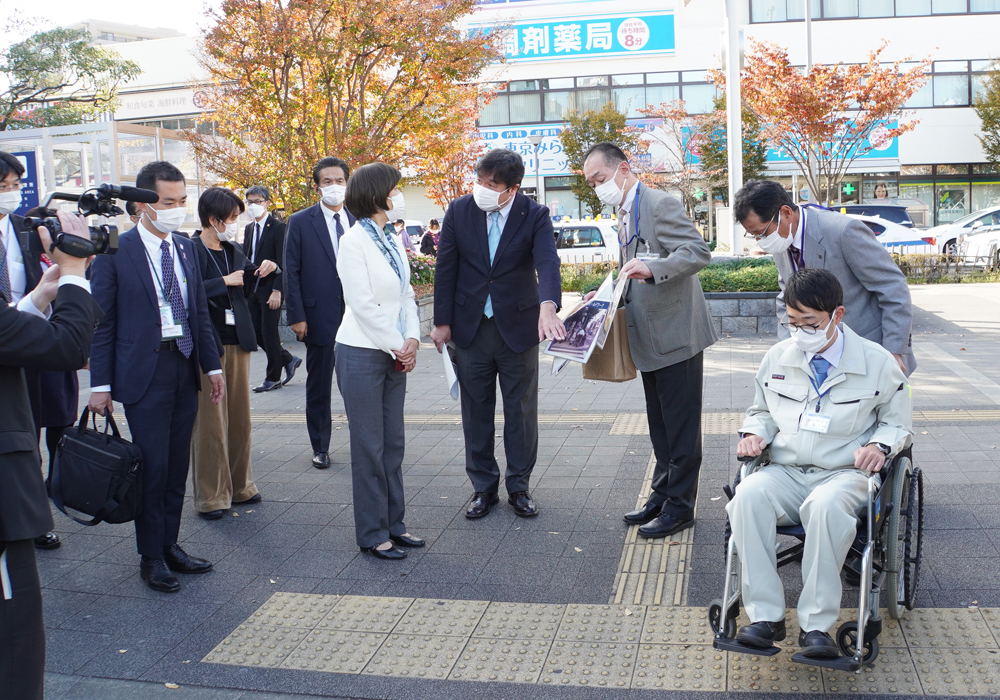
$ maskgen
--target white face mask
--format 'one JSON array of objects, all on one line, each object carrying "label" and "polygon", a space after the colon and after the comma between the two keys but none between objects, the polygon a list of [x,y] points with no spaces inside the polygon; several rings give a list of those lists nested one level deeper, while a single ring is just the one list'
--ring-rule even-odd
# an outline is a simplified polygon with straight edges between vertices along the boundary
[{"label": "white face mask", "polygon": [[0,214],[4,215],[8,215],[14,212],[21,206],[22,200],[21,191],[18,190],[0,193]]},{"label": "white face mask", "polygon": [[[778,227],[771,233],[758,240],[757,243],[764,251],[772,255],[777,255],[787,250],[792,244],[792,236],[790,230],[788,236],[783,237],[777,232],[780,227],[780,213],[775,216],[778,220]],[[774,222],[774,218],[770,221]]]},{"label": "white face mask", "polygon": [[147,217],[156,229],[163,233],[170,233],[180,228],[186,220],[187,216],[186,207],[182,206],[168,209],[157,210],[153,209],[156,215],[155,220],[147,213]]},{"label": "white face mask", "polygon": [[498,211],[502,206],[499,201],[501,196],[511,188],[500,192],[492,190],[477,183],[474,186],[473,198],[475,202],[480,209],[486,212]]},{"label": "white face mask", "polygon": [[390,201],[393,207],[385,212],[391,222],[392,221],[405,218],[405,201],[403,193],[399,193],[390,197]]},{"label": "white face mask", "polygon": [[249,215],[255,220],[260,218],[266,212],[266,208],[262,204],[258,204],[254,203],[248,205],[246,210]]},{"label": "white face mask", "polygon": [[327,186],[321,188],[322,198],[323,203],[333,207],[341,205],[344,201],[346,193],[346,186],[334,184]]},{"label": "white face mask", "polygon": [[610,207],[619,207],[622,203],[625,191],[624,184],[620,187],[617,184],[616,179],[619,172],[616,170],[615,174],[612,178],[599,185],[594,188],[595,193],[604,204]]},{"label": "white face mask", "polygon": [[832,317],[825,329],[818,329],[815,333],[810,335],[799,329],[789,329],[792,340],[797,347],[804,352],[817,353],[830,343],[832,337],[827,336],[831,328],[836,329]]},{"label": "white face mask", "polygon": [[224,230],[220,231],[216,228],[216,232],[218,239],[222,242],[228,242],[234,240],[238,234],[238,222],[234,222],[226,225]]}]

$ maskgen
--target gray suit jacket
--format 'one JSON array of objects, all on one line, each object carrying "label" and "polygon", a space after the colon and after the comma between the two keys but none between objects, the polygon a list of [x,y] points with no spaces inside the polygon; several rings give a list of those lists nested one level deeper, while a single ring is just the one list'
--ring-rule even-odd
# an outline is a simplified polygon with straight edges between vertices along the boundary
[{"label": "gray suit jacket", "polygon": [[[638,233],[647,243],[651,253],[659,253],[660,259],[648,263],[654,276],[643,282],[632,280],[625,294],[625,305],[631,354],[636,368],[641,371],[650,372],[690,359],[715,342],[717,338],[697,273],[711,261],[711,255],[708,246],[684,212],[681,202],[665,192],[640,185],[638,193]],[[631,238],[636,219],[634,211],[628,214],[627,227]],[[628,258],[632,258],[639,242],[635,241],[628,245]]]},{"label": "gray suit jacket", "polygon": [[[804,215],[803,244],[806,266],[827,269],[835,275],[843,286],[845,313],[844,322],[859,335],[881,345],[890,352],[902,356],[908,377],[915,370],[916,364],[911,345],[912,306],[907,280],[889,254],[864,223],[841,214],[815,208],[801,208]],[[785,314],[783,295],[786,281],[794,271],[790,253],[785,252],[775,256],[781,290],[777,302],[778,321],[782,321]],[[789,337],[788,331],[778,325],[779,340]]]}]

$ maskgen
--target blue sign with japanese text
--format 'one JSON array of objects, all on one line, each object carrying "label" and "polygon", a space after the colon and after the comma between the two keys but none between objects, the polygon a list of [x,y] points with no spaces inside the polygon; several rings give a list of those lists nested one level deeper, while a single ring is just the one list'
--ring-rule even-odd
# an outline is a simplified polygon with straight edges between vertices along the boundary
[{"label": "blue sign with japanese text", "polygon": [[10,154],[17,158],[26,169],[21,179],[22,186],[21,190],[22,202],[20,207],[14,213],[23,216],[30,210],[39,205],[39,193],[36,160],[36,154],[33,150],[25,152],[14,152]]}]

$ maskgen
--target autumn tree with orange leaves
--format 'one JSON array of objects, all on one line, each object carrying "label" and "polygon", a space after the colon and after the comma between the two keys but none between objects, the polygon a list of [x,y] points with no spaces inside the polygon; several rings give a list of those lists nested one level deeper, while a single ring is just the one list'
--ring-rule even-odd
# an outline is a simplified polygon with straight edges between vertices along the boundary
[{"label": "autumn tree with orange leaves", "polygon": [[[892,139],[915,128],[917,122],[902,107],[926,81],[931,59],[926,59],[908,68],[903,66],[908,59],[884,63],[881,56],[888,42],[869,52],[867,62],[859,64],[813,65],[809,72],[790,64],[787,49],[768,42],[751,41],[741,78],[743,104],[760,119],[762,137],[775,149],[783,150],[801,169],[813,193],[824,192],[824,201],[829,202],[853,161]],[[709,76],[721,89],[726,80],[722,71],[712,71]],[[810,174],[810,153],[815,157],[816,171]]]},{"label": "autumn tree with orange leaves", "polygon": [[374,161],[388,162],[418,176],[432,164],[431,154],[456,152],[465,148],[471,114],[478,114],[479,89],[475,84],[481,70],[503,58],[500,30],[466,35],[456,23],[474,10],[475,0],[395,0],[224,0],[208,17],[214,22],[205,39],[201,60],[213,83],[207,91],[205,120],[216,122],[216,136],[192,132],[190,137],[203,165],[236,188],[265,183],[290,213],[314,201],[310,171],[319,158],[333,154],[355,166]]}]

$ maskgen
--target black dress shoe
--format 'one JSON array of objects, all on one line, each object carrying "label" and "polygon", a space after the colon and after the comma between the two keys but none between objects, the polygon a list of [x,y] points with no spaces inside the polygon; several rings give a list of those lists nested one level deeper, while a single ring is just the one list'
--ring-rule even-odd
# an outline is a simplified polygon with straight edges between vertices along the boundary
[{"label": "black dress shoe", "polygon": [[198,515],[202,518],[208,520],[217,520],[223,517],[225,510],[223,509],[214,510],[205,512],[198,512]]},{"label": "black dress shoe", "polygon": [[514,508],[516,515],[527,518],[537,516],[539,512],[533,500],[527,491],[520,491],[509,494],[508,501],[510,505]]},{"label": "black dress shoe", "polygon": [[53,532],[49,532],[44,535],[40,536],[34,538],[34,545],[36,549],[49,550],[57,548],[61,545],[60,537]]},{"label": "black dress shoe", "polygon": [[370,554],[378,558],[388,560],[399,560],[404,559],[408,556],[406,552],[394,546],[385,550],[380,550],[376,547],[367,548],[363,547],[359,548],[361,552]]},{"label": "black dress shoe", "polygon": [[176,572],[188,574],[199,574],[211,571],[213,567],[212,563],[204,559],[189,556],[177,543],[164,548],[164,560],[169,568]]},{"label": "black dress shoe", "polygon": [[149,588],[160,592],[173,593],[180,590],[180,582],[171,572],[163,558],[153,558],[142,555],[140,566],[140,575]]},{"label": "black dress shoe", "polygon": [[786,636],[786,629],[785,620],[777,622],[769,622],[763,621],[750,624],[739,629],[736,636],[736,641],[751,647],[762,649],[767,649],[773,646],[774,642],[784,640]]},{"label": "black dress shoe", "polygon": [[271,391],[276,389],[280,389],[283,385],[280,381],[274,381],[266,380],[259,386],[254,388],[253,391],[256,393],[261,393]]},{"label": "black dress shoe", "polygon": [[282,383],[283,385],[289,383],[295,375],[297,369],[301,366],[302,362],[301,358],[293,356],[291,361],[285,366],[286,377]]},{"label": "black dress shoe", "polygon": [[316,452],[312,460],[312,466],[318,469],[326,469],[330,467],[330,460],[327,452]]},{"label": "black dress shoe", "polygon": [[233,501],[232,504],[235,505],[245,505],[250,504],[257,503],[262,501],[262,497],[260,493],[258,493],[243,501]]},{"label": "black dress shoe", "polygon": [[654,504],[648,501],[642,508],[626,513],[623,519],[626,524],[631,525],[644,525],[658,516],[661,510],[661,505]]},{"label": "black dress shoe", "polygon": [[828,633],[817,630],[807,632],[801,631],[799,637],[799,644],[802,649],[802,654],[808,658],[825,659],[830,659],[840,657],[840,652],[839,647]]},{"label": "black dress shoe", "polygon": [[489,513],[493,506],[499,503],[499,499],[498,494],[494,493],[476,492],[466,512],[465,517],[469,519],[477,519],[483,517]]},{"label": "black dress shoe", "polygon": [[402,547],[419,548],[425,546],[426,542],[420,538],[411,536],[404,533],[401,535],[391,535],[390,540],[395,544]]},{"label": "black dress shoe", "polygon": [[659,516],[647,524],[639,528],[638,534],[647,538],[659,538],[668,536],[688,528],[694,524],[694,518],[681,520],[667,513],[661,513]]}]

